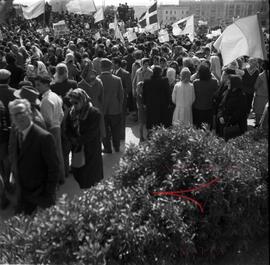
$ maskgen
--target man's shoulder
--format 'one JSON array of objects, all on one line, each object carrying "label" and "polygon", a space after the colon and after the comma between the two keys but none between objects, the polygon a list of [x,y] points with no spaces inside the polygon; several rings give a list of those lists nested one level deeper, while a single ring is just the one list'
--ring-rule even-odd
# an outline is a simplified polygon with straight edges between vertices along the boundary
[{"label": "man's shoulder", "polygon": [[34,134],[39,136],[42,137],[46,138],[47,137],[51,137],[51,134],[49,132],[42,128],[38,125],[34,123],[35,124],[33,124],[31,129]]}]

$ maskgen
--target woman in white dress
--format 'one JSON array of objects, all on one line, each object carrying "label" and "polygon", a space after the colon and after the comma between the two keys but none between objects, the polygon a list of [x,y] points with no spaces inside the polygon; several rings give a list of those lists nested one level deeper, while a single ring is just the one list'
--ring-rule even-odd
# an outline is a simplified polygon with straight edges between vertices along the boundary
[{"label": "woman in white dress", "polygon": [[179,124],[188,125],[192,125],[193,121],[192,114],[192,105],[195,100],[195,96],[193,84],[190,81],[191,72],[190,71],[187,67],[185,67],[181,70],[180,77],[180,82],[177,83],[174,87],[172,94],[172,98],[173,104],[174,102],[176,106],[174,111],[173,116],[172,124],[175,125]]}]

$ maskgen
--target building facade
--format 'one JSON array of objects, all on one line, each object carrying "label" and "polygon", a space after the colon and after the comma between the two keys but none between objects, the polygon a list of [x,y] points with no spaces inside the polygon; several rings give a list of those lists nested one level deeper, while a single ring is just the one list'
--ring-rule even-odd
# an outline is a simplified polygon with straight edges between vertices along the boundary
[{"label": "building facade", "polygon": [[220,26],[220,25],[224,26],[228,25],[232,23],[234,18],[239,18],[257,14],[255,13],[260,12],[263,26],[269,29],[269,5],[268,1],[262,0],[258,1],[254,0],[252,1],[248,0],[224,1],[219,0],[213,1],[186,1],[180,0],[178,5],[160,5],[158,11],[158,16],[160,23],[164,25],[168,25],[173,23],[183,18],[193,14],[195,19],[195,23],[200,20],[207,21],[209,26],[212,27]]}]

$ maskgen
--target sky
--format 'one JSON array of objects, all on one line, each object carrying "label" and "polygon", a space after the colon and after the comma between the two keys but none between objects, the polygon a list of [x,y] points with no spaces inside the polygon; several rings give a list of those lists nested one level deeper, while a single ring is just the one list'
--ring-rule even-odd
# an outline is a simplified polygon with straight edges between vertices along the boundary
[{"label": "sky", "polygon": [[[147,6],[145,7],[151,6],[154,2],[154,0],[105,0],[105,6],[107,5],[111,5],[118,6],[120,2],[121,3],[123,4],[126,3],[130,6]],[[158,0],[158,4],[177,4],[180,2],[177,0]],[[27,4],[35,2],[35,0],[15,0],[12,2],[19,3],[23,3],[27,5]],[[104,0],[94,0],[94,1],[97,7],[98,6],[102,5],[102,1]],[[50,0],[47,1],[50,2]]]},{"label": "sky", "polygon": [[[122,4],[126,3],[131,6],[139,5],[140,6],[149,6],[154,3],[154,0],[105,0],[105,5],[113,5],[118,6],[119,3],[123,3]],[[158,0],[158,4],[177,4],[180,2],[177,0]],[[99,5],[99,3],[102,1],[98,0],[95,0],[95,3]]]}]

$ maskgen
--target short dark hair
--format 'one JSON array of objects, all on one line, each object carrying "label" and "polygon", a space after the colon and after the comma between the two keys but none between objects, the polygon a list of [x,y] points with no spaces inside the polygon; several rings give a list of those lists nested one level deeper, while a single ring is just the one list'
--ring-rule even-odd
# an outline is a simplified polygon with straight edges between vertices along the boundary
[{"label": "short dark hair", "polygon": [[211,79],[211,72],[209,68],[210,67],[206,67],[208,66],[202,64],[202,65],[199,66],[198,73],[199,79],[203,81],[206,81]]},{"label": "short dark hair", "polygon": [[127,49],[128,54],[129,53],[133,53],[134,51],[134,47],[133,46],[129,46]]},{"label": "short dark hair", "polygon": [[152,78],[154,78],[161,77],[162,71],[161,67],[156,65],[156,66],[153,67],[153,73]]},{"label": "short dark hair", "polygon": [[229,78],[231,86],[231,90],[232,89],[242,90],[242,78],[241,80],[240,76],[236,75],[230,75]]},{"label": "short dark hair", "polygon": [[120,67],[121,67],[121,59],[118,57],[113,57],[112,62],[113,60],[113,63]]}]

